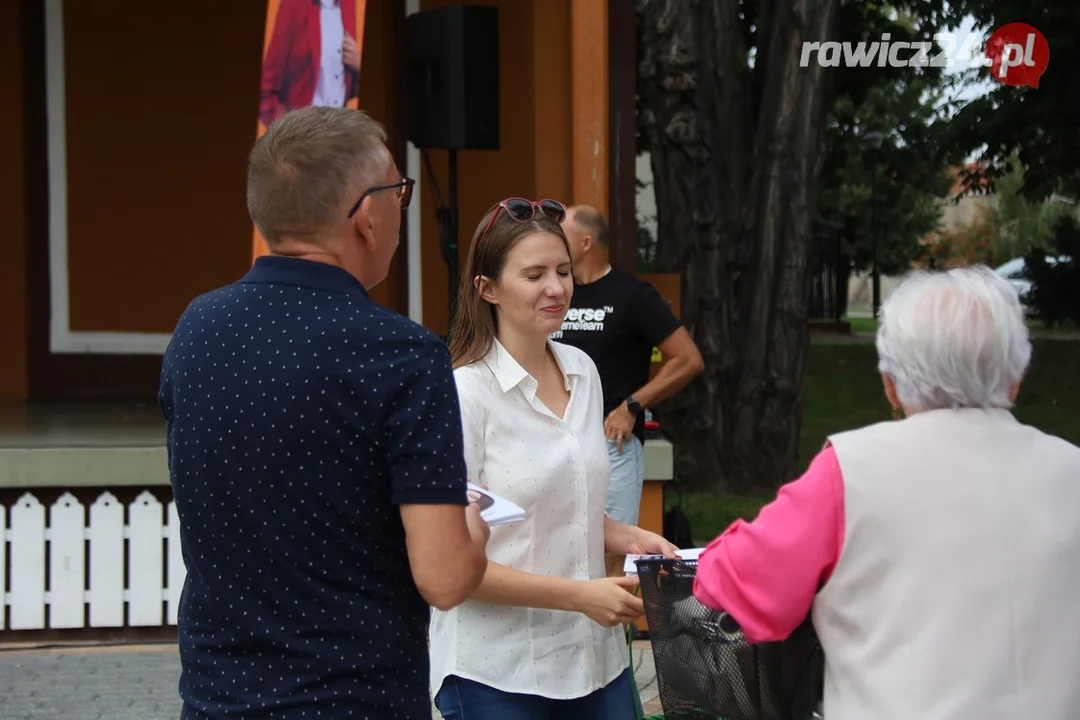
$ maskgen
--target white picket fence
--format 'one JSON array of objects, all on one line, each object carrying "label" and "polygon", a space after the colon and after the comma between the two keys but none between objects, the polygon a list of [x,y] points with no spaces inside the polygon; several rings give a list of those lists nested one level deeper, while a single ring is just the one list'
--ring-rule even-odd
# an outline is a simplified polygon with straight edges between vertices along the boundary
[{"label": "white picket fence", "polygon": [[[126,509],[111,492],[103,492],[90,506],[88,523],[85,508],[71,493],[64,493],[47,509],[32,493],[23,494],[12,507],[0,507],[0,569],[9,569],[10,587],[5,587],[5,573],[0,571],[0,630],[25,630],[92,627],[97,628],[176,625],[178,601],[185,576],[179,537],[179,523],[174,502],[169,502],[166,511],[150,491],[141,492]],[[5,605],[9,613],[5,629]]]}]

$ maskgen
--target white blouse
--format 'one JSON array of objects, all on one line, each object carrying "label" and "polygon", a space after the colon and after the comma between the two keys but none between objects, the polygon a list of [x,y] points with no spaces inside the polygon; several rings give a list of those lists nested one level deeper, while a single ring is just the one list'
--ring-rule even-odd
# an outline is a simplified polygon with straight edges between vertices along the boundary
[{"label": "white blouse", "polygon": [[[454,370],[461,406],[468,478],[526,509],[525,520],[492,528],[486,554],[490,560],[523,572],[583,580],[605,577],[604,517],[609,468],[600,379],[594,363],[582,350],[561,343],[549,341],[571,396],[563,418],[559,419],[536,397],[537,383],[497,341],[484,360]],[[558,700],[582,697],[607,685],[628,667],[628,652],[621,627],[606,629],[581,613],[493,605],[469,600],[448,612],[433,610],[430,637],[432,695],[438,692],[445,677],[455,675],[507,692],[537,695]]]}]

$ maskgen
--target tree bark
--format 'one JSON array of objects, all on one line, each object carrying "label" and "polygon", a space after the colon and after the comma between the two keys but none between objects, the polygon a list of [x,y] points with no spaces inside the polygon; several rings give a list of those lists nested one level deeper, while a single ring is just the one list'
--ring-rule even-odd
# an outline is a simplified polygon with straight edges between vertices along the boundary
[{"label": "tree bark", "polygon": [[824,157],[823,140],[828,83],[822,67],[799,67],[801,42],[831,39],[839,0],[763,0],[759,4],[755,66],[748,68],[746,32],[738,15],[743,4],[729,0],[638,0],[642,34],[639,85],[655,183],[658,228],[656,271],[681,271],[683,320],[702,352],[706,368],[691,387],[662,406],[664,424],[676,439],[676,470],[688,486],[738,492],[770,490],[792,478],[801,423],[802,391],[808,346],[808,261],[818,177]]}]

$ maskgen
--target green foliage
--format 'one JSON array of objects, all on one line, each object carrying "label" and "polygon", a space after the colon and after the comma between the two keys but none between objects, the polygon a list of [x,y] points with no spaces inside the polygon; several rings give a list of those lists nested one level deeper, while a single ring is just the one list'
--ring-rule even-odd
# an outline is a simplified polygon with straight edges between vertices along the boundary
[{"label": "green foliage", "polygon": [[[1073,215],[1065,215],[1058,219],[1053,229],[1049,251],[1042,249],[1033,249],[1025,258],[1026,274],[1032,282],[1032,289],[1026,299],[1038,318],[1050,328],[1060,325],[1080,327],[1080,223]],[[1057,262],[1048,262],[1048,256],[1056,256]]]},{"label": "green foliage", "polygon": [[643,221],[644,219],[640,215],[636,217],[636,238],[637,272],[646,273],[653,272],[653,267],[656,250],[656,239]]},{"label": "green foliage", "polygon": [[927,250],[941,266],[969,265],[976,263],[993,267],[1010,258],[996,253],[994,249],[997,229],[987,213],[975,218],[970,224],[949,231],[935,234],[935,238]]},{"label": "green foliage", "polygon": [[[649,217],[642,215],[639,208],[635,213],[635,225],[636,271],[640,273],[650,273],[654,271],[654,263],[656,252],[656,239],[654,235],[646,224],[650,220],[655,221],[655,216]],[[645,182],[635,176],[635,188],[637,192],[651,187],[651,184]]]},{"label": "green foliage", "polygon": [[[1001,202],[990,255],[1011,258],[1048,242],[1050,230],[1062,208],[1040,204],[1055,192],[1080,196],[1080,75],[1072,71],[1080,65],[1080,4],[1021,0],[916,0],[888,3],[871,0],[847,1],[842,4],[838,37],[852,42],[877,40],[887,31],[894,40],[926,39],[945,27],[957,27],[968,14],[976,18],[976,28],[988,36],[996,26],[1019,20],[1036,26],[1047,39],[1052,57],[1038,89],[995,85],[990,93],[974,100],[950,100],[961,86],[990,79],[985,68],[975,68],[960,76],[944,76],[938,68],[834,68],[834,95],[827,138],[830,153],[823,171],[819,215],[846,223],[852,243],[845,248],[857,269],[868,269],[873,255],[874,220],[871,174],[879,175],[877,221],[881,267],[887,274],[903,270],[920,254],[919,242],[936,228],[940,215],[937,199],[945,195],[953,179],[946,169],[948,162],[962,167],[964,159],[984,146],[979,163],[970,169],[972,183],[984,174],[994,179]],[[745,42],[753,53],[756,38],[757,2],[742,0]],[[862,140],[868,132],[883,132],[888,135],[879,152],[871,154]],[[648,151],[646,135],[638,129],[638,153]]]},{"label": "green foliage", "polygon": [[[804,420],[799,445],[798,471],[802,473],[820,450],[827,435],[890,419],[890,412],[876,367],[877,357],[873,343],[813,344],[810,351],[807,377],[805,385]],[[1032,364],[1020,392],[1015,410],[1016,419],[1076,444],[1080,442],[1080,340],[1038,339],[1033,340],[1034,347]],[[763,505],[774,499],[775,493],[744,495],[705,493],[679,493],[676,482],[665,492],[667,505],[680,504],[690,519],[694,538],[700,543],[708,543],[738,518],[752,520]]]},{"label": "green foliage", "polygon": [[[840,17],[833,38],[846,42],[877,41],[888,31],[893,41],[932,39],[937,31],[960,27],[969,14],[986,36],[1003,23],[1021,20],[1039,28],[1050,45],[1051,61],[1038,89],[997,86],[988,97],[972,101],[948,99],[966,78],[944,77],[940,68],[836,67],[827,71],[825,155],[820,179],[795,173],[819,203],[806,214],[845,224],[850,242],[845,249],[856,268],[866,268],[876,258],[883,273],[902,271],[921,250],[920,241],[937,230],[942,204],[955,179],[955,167],[965,167],[971,154],[981,149],[993,176],[1002,176],[1002,164],[1014,153],[1025,170],[1019,194],[1037,202],[1055,192],[1080,197],[1080,82],[1073,69],[1080,66],[1080,4],[1046,0],[900,0],[841,0]],[[768,177],[777,178],[794,168],[805,170],[816,154],[802,147],[786,154],[782,139],[754,138],[777,107],[762,100],[774,98],[787,28],[782,22],[794,12],[785,4],[743,0],[703,3],[638,0],[652,11],[653,29],[679,25],[672,18],[708,19],[673,47],[659,31],[649,34],[666,62],[646,61],[654,108],[639,106],[639,151],[647,151],[645,127],[665,146],[665,158],[681,168],[694,167],[681,147],[700,130],[690,122],[657,126],[652,111],[671,121],[671,95],[694,95],[694,118],[716,132],[700,156],[715,161],[701,172],[719,180],[709,189],[728,201],[719,213],[711,207],[698,224],[704,228],[719,216],[727,223],[712,244],[695,238],[694,249],[723,250],[718,273],[695,286],[694,305],[725,321],[699,324],[701,348],[736,370],[708,368],[709,383],[700,382],[702,412],[678,411],[692,421],[682,428],[721,427],[728,438],[739,435],[726,425],[728,416],[746,415],[755,433],[744,433],[736,476],[756,462],[754,455],[773,461],[795,431],[781,423],[753,417],[764,404],[776,400],[755,389],[742,395],[730,392],[723,382],[746,371],[746,381],[729,387],[781,387],[793,396],[801,391],[801,378],[747,372],[741,354],[747,336],[772,331],[768,323],[737,323],[747,312],[728,313],[747,288],[782,298],[788,278],[764,275],[751,284],[733,282],[742,270],[757,263],[750,242],[737,240],[740,222],[759,229],[762,219],[783,211],[770,194],[750,208],[743,190],[761,178],[759,143],[781,152],[785,166]],[[945,239],[951,260],[993,259],[999,222],[983,219]],[[679,204],[682,214],[664,213],[666,228],[684,227],[671,219],[696,217],[695,188],[682,174],[655,178],[666,206]],[[673,270],[689,255],[677,253],[686,235],[660,227],[658,265]],[[786,369],[783,358],[801,358],[803,338],[793,333],[762,347]],[[806,118],[813,148],[820,139],[818,116]],[[770,486],[781,464],[774,461],[757,485]],[[854,385],[846,382],[827,389],[831,398],[842,397]],[[866,141],[870,132],[884,136],[876,152]],[[709,266],[692,264],[683,273],[698,270],[698,280]],[[676,71],[660,79],[656,68],[663,65]],[[987,80],[987,70],[980,68],[970,74]],[[805,237],[804,227],[791,227],[788,232]],[[801,409],[796,403],[782,414],[787,417]],[[768,37],[780,43],[769,52]],[[805,405],[811,404],[809,380]],[[703,64],[701,48],[710,49]]]},{"label": "green foliage", "polygon": [[[937,227],[940,217],[939,201],[953,182],[946,170],[949,148],[934,123],[943,119],[944,95],[956,83],[937,68],[893,68],[873,66],[856,68],[836,67],[832,72],[833,95],[826,138],[828,154],[822,173],[818,215],[846,226],[848,241],[842,250],[857,270],[868,269],[873,259],[875,230],[879,239],[879,263],[885,273],[897,272],[907,268],[920,251],[919,241]],[[930,38],[944,21],[936,2],[887,3],[874,0],[842,3],[837,37],[853,42],[878,40],[887,32],[894,41]],[[756,49],[757,3],[743,0],[744,40],[752,55]],[[870,153],[864,139],[868,132],[884,132],[887,137],[879,150]],[[648,152],[648,139],[639,122],[638,153]],[[638,97],[639,121],[645,112]]]},{"label": "green foliage", "polygon": [[[952,182],[946,167],[951,150],[943,141],[939,124],[945,120],[943,98],[954,82],[938,68],[837,68],[827,139],[829,154],[821,179],[820,214],[846,223],[849,240],[844,252],[858,271],[872,267],[876,236],[879,267],[887,274],[903,272],[922,251],[920,241],[937,228],[941,217],[940,199],[947,194]],[[933,27],[919,24],[910,12],[892,16],[895,5],[876,2],[848,2],[842,8],[840,38],[873,42],[887,32],[894,41],[914,41],[932,34]],[[867,141],[868,134],[880,134],[882,143],[876,149]]]},{"label": "green foliage", "polygon": [[996,256],[1007,259],[1025,255],[1034,250],[1050,250],[1055,226],[1066,215],[1076,216],[1078,206],[1056,196],[1042,201],[1031,201],[1022,194],[1025,172],[1016,153],[1004,164],[1004,171],[994,182],[997,205],[993,213],[993,221],[996,227],[993,249]]},{"label": "green foliage", "polygon": [[[968,14],[976,19],[976,29],[988,36],[999,25],[1020,20],[1037,27],[1048,41],[1052,59],[1037,89],[994,84],[988,95],[972,100],[952,100],[963,85],[989,81],[988,69],[978,67],[958,76],[946,76],[937,68],[834,68],[833,95],[827,139],[829,153],[822,175],[819,215],[846,223],[850,242],[844,249],[857,270],[870,267],[876,225],[882,271],[888,273],[902,271],[921,253],[920,242],[936,229],[940,218],[940,199],[954,181],[946,165],[965,166],[964,159],[983,148],[979,163],[969,167],[969,182],[976,182],[984,175],[994,180],[1000,204],[994,219],[988,256],[1007,259],[1045,245],[1054,222],[1066,211],[1060,204],[1043,205],[1055,192],[1080,197],[1080,75],[1072,71],[1080,65],[1080,5],[1042,0],[915,0],[887,3],[876,0],[848,0],[842,4],[838,36],[846,41],[875,41],[887,31],[894,40],[926,39],[942,28],[959,26]],[[744,41],[754,54],[758,4],[743,0]],[[887,138],[878,152],[870,152],[863,139],[870,132],[884,132]],[[645,134],[639,131],[638,153],[648,150]],[[872,195],[874,173],[878,180],[876,217]],[[965,244],[964,237],[950,238],[952,247]],[[957,257],[972,255],[970,247],[953,253]],[[977,227],[971,233],[985,236],[987,228]]]},{"label": "green foliage", "polygon": [[[1080,4],[1055,0],[950,0],[947,9],[953,19],[973,15],[979,29],[989,36],[996,27],[1019,20],[1037,28],[1045,38],[1050,50],[1049,65],[1040,79],[1038,88],[998,85],[986,96],[962,104],[948,126],[949,143],[966,152],[982,151],[980,159],[987,164],[984,173],[993,177],[1007,173],[1009,159],[1015,156],[1025,169],[1022,192],[1029,200],[1040,201],[1059,191],[1074,196],[1080,195],[1080,77],[1076,70],[1080,65]],[[988,71],[983,67],[969,72],[972,78],[989,79]]]}]

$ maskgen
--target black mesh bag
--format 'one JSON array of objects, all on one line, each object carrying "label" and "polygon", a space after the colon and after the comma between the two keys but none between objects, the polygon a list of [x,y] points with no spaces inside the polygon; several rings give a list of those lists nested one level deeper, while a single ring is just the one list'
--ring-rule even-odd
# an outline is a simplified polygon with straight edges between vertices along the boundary
[{"label": "black mesh bag", "polygon": [[655,662],[657,682],[665,719],[692,718],[703,720],[810,720],[817,718],[823,691],[824,657],[809,618],[783,642],[748,644],[736,622],[727,614],[710,609],[695,600],[692,590],[697,561],[650,559],[637,562],[645,613]]}]

